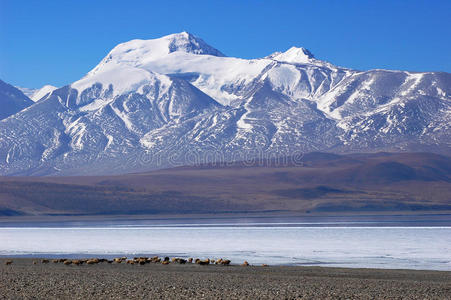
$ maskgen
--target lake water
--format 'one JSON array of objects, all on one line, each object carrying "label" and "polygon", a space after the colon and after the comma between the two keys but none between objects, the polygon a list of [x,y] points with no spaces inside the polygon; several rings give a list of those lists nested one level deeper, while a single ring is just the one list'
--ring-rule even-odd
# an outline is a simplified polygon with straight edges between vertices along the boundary
[{"label": "lake water", "polygon": [[347,267],[418,269],[451,270],[451,226],[425,226],[398,224],[386,223],[382,224],[371,222],[298,222],[292,221],[250,222],[214,220],[200,223],[167,220],[147,222],[84,222],[7,225],[2,224],[0,228],[0,255],[7,256],[82,257],[96,256],[111,257],[119,255],[133,256],[144,255],[151,255],[210,258],[225,257],[238,264],[245,260],[252,264],[287,265],[309,265]]}]

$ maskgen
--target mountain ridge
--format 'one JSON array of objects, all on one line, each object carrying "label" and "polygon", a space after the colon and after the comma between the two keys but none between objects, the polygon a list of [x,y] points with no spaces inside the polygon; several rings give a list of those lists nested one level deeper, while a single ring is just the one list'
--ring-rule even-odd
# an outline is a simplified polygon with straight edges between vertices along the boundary
[{"label": "mountain ridge", "polygon": [[40,100],[45,97],[47,97],[55,90],[59,88],[48,84],[36,89],[29,88],[15,87],[20,90],[28,97],[34,102],[36,102]]},{"label": "mountain ridge", "polygon": [[1,80],[0,81],[0,102],[1,106],[0,113],[0,120],[4,119],[11,116],[32,105],[33,101],[20,90],[17,88]]}]

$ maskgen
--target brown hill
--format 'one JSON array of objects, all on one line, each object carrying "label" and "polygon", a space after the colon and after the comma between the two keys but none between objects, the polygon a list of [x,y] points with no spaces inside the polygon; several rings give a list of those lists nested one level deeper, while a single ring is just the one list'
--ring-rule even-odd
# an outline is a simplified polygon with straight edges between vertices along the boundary
[{"label": "brown hill", "polygon": [[396,213],[419,212],[424,213],[451,212],[451,157],[428,153],[387,153],[340,155],[323,153],[311,153],[295,159],[287,157],[282,160],[268,160],[253,162],[239,162],[225,165],[215,164],[182,167],[145,173],[116,176],[82,177],[0,177],[0,215],[53,215],[172,214],[241,213],[245,212],[266,213],[290,213],[303,214],[342,213],[354,214],[367,213]]}]

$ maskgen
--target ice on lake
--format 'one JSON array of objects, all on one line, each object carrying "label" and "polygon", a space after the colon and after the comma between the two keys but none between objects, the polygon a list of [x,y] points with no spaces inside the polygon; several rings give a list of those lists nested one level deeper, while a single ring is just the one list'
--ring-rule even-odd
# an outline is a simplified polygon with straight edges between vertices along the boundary
[{"label": "ice on lake", "polygon": [[251,264],[296,265],[308,265],[348,267],[451,270],[451,227],[408,227],[350,226],[324,225],[312,227],[302,223],[211,224],[181,224],[141,225],[101,223],[94,226],[50,226],[0,227],[0,255],[13,256],[88,256],[101,255],[105,256],[126,255],[162,255],[186,257],[214,258],[225,257],[238,264],[247,259]]}]

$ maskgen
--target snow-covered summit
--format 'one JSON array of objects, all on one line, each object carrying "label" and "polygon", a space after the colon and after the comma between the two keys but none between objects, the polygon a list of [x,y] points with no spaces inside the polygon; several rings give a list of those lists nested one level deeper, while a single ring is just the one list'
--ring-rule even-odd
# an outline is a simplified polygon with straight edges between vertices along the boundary
[{"label": "snow-covered summit", "polygon": [[38,89],[32,88],[15,87],[17,88],[21,91],[34,102],[36,102],[40,100],[45,96],[46,99],[54,90],[58,89],[57,87],[50,85],[45,85]]},{"label": "snow-covered summit", "polygon": [[302,47],[292,47],[285,52],[276,52],[268,57],[278,61],[292,63],[311,63],[314,58],[314,55],[308,50]]},{"label": "snow-covered summit", "polygon": [[52,92],[57,89],[58,89],[57,87],[50,85],[45,85],[41,88],[36,90],[29,98],[35,102],[36,102],[40,100],[45,97],[49,97]]},{"label": "snow-covered summit", "polygon": [[139,67],[149,62],[162,59],[175,52],[181,52],[199,55],[209,55],[213,56],[224,57],[225,55],[218,50],[209,45],[199,38],[187,32],[180,32],[182,33],[171,34],[157,39],[143,40],[137,39],[122,43],[113,48],[108,54],[92,71],[88,73],[88,76],[96,73],[106,65],[109,64],[125,64],[130,66]]},{"label": "snow-covered summit", "polygon": [[153,77],[162,75],[172,77],[190,77],[189,81],[203,92],[212,97],[220,104],[226,105],[240,97],[228,89],[224,88],[246,84],[255,79],[273,60],[263,59],[249,60],[230,57],[226,56],[218,50],[208,45],[201,39],[187,32],[182,32],[165,36],[161,38],[148,40],[133,40],[120,44],[113,48],[103,60],[83,78],[70,86],[81,95],[83,91],[96,84],[101,84],[102,88],[109,90],[111,85],[111,95],[115,96],[135,90],[144,85]]},{"label": "snow-covered summit", "polygon": [[200,54],[218,56],[222,57],[225,56],[223,53],[204,42],[201,38],[195,36],[187,32],[180,32],[182,33],[172,34],[162,38],[170,41],[168,46],[169,50],[169,53],[180,51],[196,54]]}]

